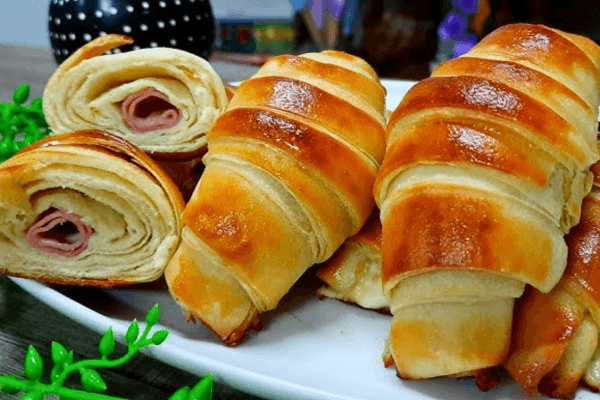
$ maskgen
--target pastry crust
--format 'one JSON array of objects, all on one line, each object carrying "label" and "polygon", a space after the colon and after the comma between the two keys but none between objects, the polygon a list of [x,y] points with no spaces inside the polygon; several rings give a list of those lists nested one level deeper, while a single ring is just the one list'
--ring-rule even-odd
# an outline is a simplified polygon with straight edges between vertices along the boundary
[{"label": "pastry crust", "polygon": [[[53,283],[88,286],[110,287],[154,280],[161,276],[179,242],[182,225],[180,216],[184,206],[183,198],[169,177],[144,153],[123,139],[98,131],[79,131],[45,138],[27,147],[0,165],[0,181],[3,189],[0,196],[0,270],[7,275],[25,277]],[[81,253],[55,252],[38,245],[34,247],[29,232],[41,216],[58,209],[63,210],[61,215],[75,214],[92,233],[85,239],[87,248]],[[39,234],[42,239],[54,243],[70,243],[69,238],[61,230],[62,224]],[[70,232],[79,236],[82,232]]]},{"label": "pastry crust", "polygon": [[[527,284],[548,293],[561,278],[567,262],[567,247],[562,236],[579,222],[582,201],[593,185],[589,167],[599,158],[596,142],[598,105],[600,100],[600,49],[588,40],[539,25],[516,24],[502,27],[487,36],[465,55],[440,65],[429,78],[414,85],[391,115],[387,130],[387,151],[373,189],[382,220],[382,280],[394,318],[390,337],[388,362],[392,359],[402,377],[416,378],[462,374],[502,364],[509,348],[512,313],[507,311]],[[406,326],[420,327],[422,334],[412,336],[413,340],[403,341]],[[445,337],[444,327],[452,315],[451,331],[458,337]],[[486,342],[477,339],[480,333],[487,330],[494,339]],[[478,316],[451,311],[462,310],[467,303],[467,310],[478,310]],[[438,351],[420,351],[432,344]],[[410,357],[415,351],[420,355],[419,362]],[[430,316],[425,319],[416,309]]]},{"label": "pastry crust", "polygon": [[[384,152],[384,90],[374,72],[364,61],[344,53],[333,51],[299,56],[278,56],[267,62],[255,76],[238,87],[226,112],[216,121],[208,135],[209,151],[204,158],[206,169],[183,214],[184,227],[182,242],[165,275],[172,294],[186,314],[204,322],[228,344],[237,344],[260,313],[273,309],[296,281],[311,265],[327,260],[346,238],[358,232],[373,210],[372,186]],[[182,285],[194,275],[193,284]]]},{"label": "pastry crust", "polygon": [[[600,260],[598,256],[600,225],[600,194],[599,175],[595,173],[593,190],[583,201],[581,221],[565,236],[569,251],[567,266],[561,279],[553,290],[548,295],[531,288],[526,293],[516,304],[515,311],[512,346],[508,357],[504,364],[506,369],[527,394],[534,395],[540,392],[557,398],[573,398],[582,381],[597,392],[600,383],[598,376],[598,363],[600,359],[598,350],[600,314],[600,275],[598,271]],[[598,162],[591,169],[597,173]]]},{"label": "pastry crust", "polygon": [[224,112],[229,100],[225,86],[210,64],[202,58],[181,50],[169,48],[150,48],[108,55],[105,52],[133,42],[131,38],[122,35],[110,34],[95,39],[83,46],[62,63],[49,79],[43,92],[43,108],[52,136],[77,130],[100,130],[121,137],[138,147],[159,162],[179,188],[187,202],[200,177],[195,168],[207,150],[206,134],[216,119]]},{"label": "pastry crust", "polygon": [[354,304],[367,309],[372,309],[384,313],[389,313],[389,302],[383,291],[381,276],[381,226],[378,210],[375,210],[358,234],[347,239],[341,247],[335,252],[333,256],[320,266],[316,273],[318,278],[322,280],[325,285],[317,290],[317,295],[320,298],[330,297],[347,303]]},{"label": "pastry crust", "polygon": [[[61,64],[48,81],[43,94],[43,107],[48,124],[53,135],[84,129],[97,129],[122,137],[155,157],[183,161],[197,158],[206,152],[206,134],[217,117],[224,111],[228,103],[225,87],[220,78],[207,61],[190,53],[176,49],[164,48],[151,48],[116,54],[102,55],[107,51],[133,42],[131,38],[121,35],[110,34],[95,39],[82,47]],[[135,133],[123,117],[122,106],[129,96],[148,89],[155,89],[182,113],[182,119],[174,127],[146,133]]]}]

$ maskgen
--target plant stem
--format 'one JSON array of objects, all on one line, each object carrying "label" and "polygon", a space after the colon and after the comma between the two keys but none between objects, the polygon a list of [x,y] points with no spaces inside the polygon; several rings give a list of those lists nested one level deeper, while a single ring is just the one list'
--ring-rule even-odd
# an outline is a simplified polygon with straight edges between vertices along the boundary
[{"label": "plant stem", "polygon": [[147,324],[139,340],[128,346],[128,350],[126,354],[116,359],[111,360],[102,358],[84,360],[76,362],[66,367],[65,368],[57,379],[51,386],[58,388],[62,386],[71,373],[78,370],[88,368],[110,368],[119,366],[129,361],[141,348],[146,347],[152,344],[152,341],[147,338],[152,326]]},{"label": "plant stem", "polygon": [[65,400],[74,399],[83,399],[82,395],[85,394],[85,400],[127,400],[119,397],[115,397],[97,393],[86,392],[79,390],[66,387],[54,388],[50,385],[45,385],[50,391],[46,392],[46,394],[53,394],[58,395],[61,399]]},{"label": "plant stem", "polygon": [[37,382],[33,382],[20,379],[14,376],[0,376],[0,387],[13,389],[21,391],[30,391],[35,390],[43,392],[45,394],[54,394],[66,400],[71,399],[81,399],[83,392],[87,396],[85,400],[124,400],[126,399],[101,394],[84,392],[80,390],[63,387],[59,387],[57,388],[52,385],[42,383],[38,381]]}]

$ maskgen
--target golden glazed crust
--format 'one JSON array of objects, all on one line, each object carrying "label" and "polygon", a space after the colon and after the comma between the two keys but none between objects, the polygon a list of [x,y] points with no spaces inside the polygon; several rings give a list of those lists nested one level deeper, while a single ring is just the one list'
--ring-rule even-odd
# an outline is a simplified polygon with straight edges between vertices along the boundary
[{"label": "golden glazed crust", "polygon": [[[391,115],[386,132],[387,144],[383,163],[375,181],[374,194],[382,214],[382,281],[394,318],[387,353],[403,377],[424,377],[467,374],[496,365],[507,355],[511,334],[491,334],[487,344],[477,340],[478,323],[459,316],[449,325],[457,337],[444,337],[443,319],[469,304],[479,311],[484,330],[494,325],[510,326],[513,314],[487,308],[486,304],[500,302],[508,304],[521,294],[526,283],[546,293],[557,284],[566,266],[567,250],[563,237],[580,220],[582,200],[590,191],[593,179],[589,169],[599,158],[596,142],[598,104],[600,100],[600,49],[587,40],[538,25],[516,24],[500,28],[487,36],[465,55],[442,64],[434,70],[431,77],[414,85]],[[418,362],[410,357],[411,352],[427,348],[432,343],[437,351],[419,352]],[[429,313],[431,320],[421,320],[416,309]],[[410,333],[412,340],[404,341]]]},{"label": "golden glazed crust", "polygon": [[[373,210],[372,187],[384,150],[384,103],[385,91],[371,69],[361,59],[339,52],[326,52],[299,56],[278,56],[266,63],[256,75],[238,87],[226,112],[216,121],[208,135],[209,151],[204,159],[206,169],[183,214],[185,229],[179,252],[167,268],[166,275],[171,292],[186,314],[204,322],[228,344],[239,343],[247,329],[256,324],[256,316],[267,310],[273,309],[306,269],[329,258],[346,238],[358,232]],[[210,307],[201,305],[200,292],[212,299]],[[194,275],[194,285],[181,285]],[[183,269],[182,260],[190,260]]]}]

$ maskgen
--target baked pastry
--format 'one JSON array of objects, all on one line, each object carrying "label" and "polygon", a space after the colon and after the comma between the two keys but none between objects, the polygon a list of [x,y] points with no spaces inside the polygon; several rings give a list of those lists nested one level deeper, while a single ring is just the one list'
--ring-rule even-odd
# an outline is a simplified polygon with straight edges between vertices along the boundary
[{"label": "baked pastry", "polygon": [[80,131],[46,138],[27,146],[0,166],[0,272],[7,275],[23,277],[54,283],[110,287],[155,280],[162,275],[179,242],[181,227],[181,215],[184,205],[181,195],[168,176],[144,153],[129,143],[115,136],[97,131]]},{"label": "baked pastry", "polygon": [[[106,51],[116,49],[120,46],[132,43],[132,39],[124,35],[109,34],[95,39],[83,46],[62,63],[49,79],[43,93],[43,107],[46,119],[53,135],[80,130],[101,130],[121,137],[148,153],[156,160],[178,162],[199,159],[206,151],[206,134],[216,119],[226,108],[228,101],[224,83],[206,60],[185,51],[169,48],[149,48],[116,54],[104,55]],[[180,176],[175,167],[173,177],[177,183],[189,177],[184,174]],[[181,185],[184,190],[189,190],[189,185]]]},{"label": "baked pastry", "polygon": [[363,227],[357,234],[347,239],[331,258],[318,268],[316,275],[325,285],[317,290],[317,297],[322,298],[331,298],[384,313],[389,313],[389,303],[383,291],[381,276],[381,223],[379,219],[379,211],[375,210]]},{"label": "baked pastry", "polygon": [[225,113],[216,121],[208,135],[209,151],[203,159],[205,170],[183,214],[182,242],[164,274],[171,292],[189,320],[200,320],[230,345],[239,343],[250,326],[259,327],[259,314],[274,308],[295,282],[311,265],[327,260],[346,238],[358,232],[374,209],[372,186],[385,150],[384,130],[385,90],[371,67],[361,59],[341,52],[328,51],[297,56],[285,55],[272,58],[251,78],[238,87]]},{"label": "baked pastry", "polygon": [[387,132],[387,151],[375,185],[375,194],[382,221],[382,280],[393,316],[384,357],[388,365],[395,365],[401,378],[426,378],[444,375],[471,375],[482,369],[502,364],[509,350],[514,299],[522,295],[526,283],[543,292],[551,291],[560,278],[566,265],[567,251],[563,236],[579,219],[582,199],[591,189],[592,177],[588,167],[599,159],[596,144],[597,115],[600,96],[600,48],[591,40],[538,25],[516,24],[502,27],[489,34],[465,55],[442,64],[426,79],[413,86],[390,117]]},{"label": "baked pastry", "polygon": [[527,394],[535,395],[541,392],[553,397],[566,398],[573,398],[582,381],[590,387],[598,391],[600,384],[600,354],[598,349],[600,320],[600,245],[599,241],[600,225],[600,162],[593,167],[595,181],[591,193],[584,199],[580,223],[572,229],[566,237],[569,252],[567,266],[561,280],[550,293],[542,293],[530,287],[516,305],[511,351],[504,364],[506,369]]}]

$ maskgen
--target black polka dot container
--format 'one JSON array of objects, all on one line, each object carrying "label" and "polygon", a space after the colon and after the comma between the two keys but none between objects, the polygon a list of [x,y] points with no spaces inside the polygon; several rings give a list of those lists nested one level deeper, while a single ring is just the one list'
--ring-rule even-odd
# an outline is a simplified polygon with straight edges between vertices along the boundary
[{"label": "black polka dot container", "polygon": [[171,47],[187,51],[206,59],[210,57],[215,37],[215,23],[210,2],[206,0],[50,0],[48,24],[50,41],[56,60],[59,64],[80,47],[94,38],[111,33],[126,34],[134,39],[134,44],[111,50],[115,53],[150,47]]}]

